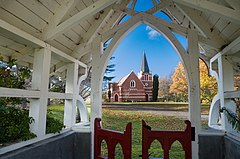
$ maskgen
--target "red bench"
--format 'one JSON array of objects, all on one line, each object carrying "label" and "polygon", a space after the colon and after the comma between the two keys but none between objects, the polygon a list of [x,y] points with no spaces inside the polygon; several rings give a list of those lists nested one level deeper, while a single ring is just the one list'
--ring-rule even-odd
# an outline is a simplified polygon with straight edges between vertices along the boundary
[{"label": "red bench", "polygon": [[177,139],[182,145],[183,149],[185,152],[185,159],[190,159],[192,158],[191,139],[192,141],[191,132],[191,125],[190,121],[186,120],[185,122],[187,126],[186,127],[185,131],[165,131],[155,130],[151,130],[151,127],[146,124],[144,120],[142,120],[142,159],[147,159],[149,158],[148,154],[148,149],[150,148],[151,144],[154,140],[158,140],[161,144],[164,152],[164,159],[169,159],[169,152],[171,148],[171,146]]},{"label": "red bench", "polygon": [[[120,132],[106,129],[102,128],[100,124],[101,119],[100,118],[96,118],[94,124],[94,159],[114,159],[115,148],[118,143],[121,145],[123,152],[124,159],[131,159],[132,137],[132,123],[128,123],[124,132]],[[108,156],[102,156],[101,153],[101,144],[104,140],[106,141],[108,150]]]}]

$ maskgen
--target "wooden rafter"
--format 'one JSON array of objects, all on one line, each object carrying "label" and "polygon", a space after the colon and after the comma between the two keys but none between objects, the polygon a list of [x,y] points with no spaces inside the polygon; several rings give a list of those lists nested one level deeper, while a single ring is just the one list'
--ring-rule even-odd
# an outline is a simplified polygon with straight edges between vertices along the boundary
[{"label": "wooden rafter", "polygon": [[179,4],[180,5],[177,5],[178,8],[189,20],[198,30],[202,35],[218,44],[220,46],[219,48],[224,45],[225,45],[225,43],[216,31],[211,31],[211,27],[212,27],[203,17],[194,10],[190,8]]},{"label": "wooden rafter", "polygon": [[60,7],[59,7],[54,15],[51,20],[49,24],[44,28],[43,32],[40,36],[41,39],[45,41],[49,39],[49,33],[50,35],[52,31],[53,33],[55,28],[56,30],[57,25],[61,22],[62,19],[66,14],[72,7],[76,2],[76,0],[66,0],[68,1],[63,1],[63,5],[62,3]]},{"label": "wooden rafter", "polygon": [[99,12],[107,7],[112,4],[116,2],[118,0],[100,0],[87,7],[81,11],[65,21],[56,26],[56,28],[51,32],[48,35],[47,34],[45,39],[47,40],[55,38],[57,36],[62,33],[66,30],[77,24],[82,20]]},{"label": "wooden rafter", "polygon": [[235,10],[218,4],[205,0],[172,0],[178,4],[180,4],[194,8],[198,10],[204,11],[215,14],[219,15],[224,18],[238,24],[240,24],[240,12]]}]

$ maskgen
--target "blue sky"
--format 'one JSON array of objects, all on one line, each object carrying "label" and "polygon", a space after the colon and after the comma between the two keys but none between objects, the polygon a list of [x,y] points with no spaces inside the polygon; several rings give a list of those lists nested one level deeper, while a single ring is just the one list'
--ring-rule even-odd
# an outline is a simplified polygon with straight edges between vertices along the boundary
[{"label": "blue sky", "polygon": [[[141,63],[142,59],[143,51],[145,51],[150,69],[153,75],[157,74],[161,77],[169,76],[170,74],[174,72],[174,69],[177,65],[180,60],[179,56],[169,42],[160,34],[151,28],[144,24],[141,24],[135,29],[126,36],[119,45],[114,52],[113,55],[116,58],[109,62],[116,64],[115,71],[108,75],[116,77],[112,81],[116,82],[120,80],[124,76],[128,74],[133,70],[137,74],[140,70]],[[151,1],[148,3],[143,3],[147,0],[140,0],[136,5],[136,10],[140,11],[144,11],[152,7]],[[186,39],[183,37],[175,34],[182,44],[186,49]],[[155,15],[169,21],[170,20],[164,13],[160,12]],[[130,17],[126,17],[125,20],[129,18]]]}]

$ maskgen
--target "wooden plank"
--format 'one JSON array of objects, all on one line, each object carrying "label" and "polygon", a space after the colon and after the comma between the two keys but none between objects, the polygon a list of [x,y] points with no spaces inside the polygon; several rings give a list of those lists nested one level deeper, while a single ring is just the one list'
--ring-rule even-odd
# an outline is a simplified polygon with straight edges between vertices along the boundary
[{"label": "wooden plank", "polygon": [[0,53],[7,56],[12,56],[13,53],[15,53],[15,51],[9,48],[4,47],[0,45]]},{"label": "wooden plank", "polygon": [[12,14],[11,14],[4,9],[0,7],[0,19],[4,20],[9,23],[13,25],[14,26],[16,26],[20,29],[36,37],[40,35],[41,34],[40,30],[39,30],[36,28],[27,24],[27,23],[18,18]]},{"label": "wooden plank", "polygon": [[35,98],[39,98],[40,96],[40,91],[28,90],[18,89],[8,88],[0,87],[0,96],[3,97],[18,97],[23,98],[21,97]]},{"label": "wooden plank", "polygon": [[85,19],[83,20],[78,24],[81,25],[83,29],[87,32],[89,30],[90,26],[90,25]]},{"label": "wooden plank", "polygon": [[179,4],[182,4],[196,9],[212,13],[212,14],[220,16],[231,21],[235,23],[240,24],[240,22],[239,11],[237,11],[233,9],[227,7],[210,1],[204,0],[193,0],[195,1],[187,0],[175,0],[173,1]]},{"label": "wooden plank", "polygon": [[39,2],[41,2],[44,6],[50,10],[51,10],[51,12],[55,13],[57,9],[58,8],[61,6],[55,1],[53,0],[50,1],[48,0],[39,0]]},{"label": "wooden plank", "polygon": [[44,6],[38,1],[31,1],[31,2],[24,0],[17,0],[19,3],[25,7],[30,10],[34,13],[38,15],[42,19],[47,22],[49,22],[51,16],[53,16],[53,13],[48,10],[50,9],[48,9]]},{"label": "wooden plank", "polygon": [[49,92],[48,95],[49,98],[56,99],[73,99],[73,94],[71,93],[61,93],[53,92]]},{"label": "wooden plank", "polygon": [[81,39],[79,35],[71,29],[72,30],[69,30],[65,32],[64,31],[64,35],[71,39],[75,44],[78,44],[80,40]]},{"label": "wooden plank", "polygon": [[224,92],[224,98],[239,98],[240,96],[240,91],[226,91],[228,92]]},{"label": "wooden plank", "polygon": [[76,3],[76,8],[80,11],[85,8],[86,8],[86,7],[82,1],[80,0],[79,0],[77,4]]},{"label": "wooden plank", "polygon": [[50,34],[49,35],[47,39],[51,39],[55,37],[60,34],[66,30],[79,23],[81,20],[93,15],[110,5],[116,2],[118,0],[100,0],[96,2],[88,7],[84,9],[80,12],[76,14],[72,17],[58,25],[56,29]]},{"label": "wooden plank", "polygon": [[12,40],[0,35],[0,45],[4,46],[8,46],[6,47],[16,50],[20,50],[26,47],[26,45],[18,43],[18,42]]},{"label": "wooden plank", "polygon": [[42,27],[46,25],[46,22],[44,21],[40,18],[34,14],[22,5],[16,1],[5,1],[5,3],[1,3],[0,5],[7,11],[14,15],[23,21],[27,23],[29,24],[27,25],[31,25],[35,28],[39,30],[41,30]]},{"label": "wooden plank", "polygon": [[86,6],[87,7],[93,4],[94,3],[90,0],[82,0],[83,2]]},{"label": "wooden plank", "polygon": [[56,40],[52,40],[48,43],[51,45],[54,47],[55,47],[64,52],[67,54],[71,54],[72,50],[71,50],[68,48],[67,48],[57,41]]},{"label": "wooden plank", "polygon": [[73,48],[76,47],[76,44],[72,42],[72,41],[67,38],[62,34],[63,35],[61,35],[54,39],[63,45],[65,47],[72,51],[73,51]]}]

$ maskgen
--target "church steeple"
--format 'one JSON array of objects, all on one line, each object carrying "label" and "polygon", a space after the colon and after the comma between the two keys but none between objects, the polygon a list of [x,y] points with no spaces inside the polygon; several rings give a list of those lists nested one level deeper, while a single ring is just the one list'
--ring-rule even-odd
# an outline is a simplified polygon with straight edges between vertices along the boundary
[{"label": "church steeple", "polygon": [[143,51],[142,63],[141,67],[141,71],[144,73],[149,73],[149,69],[146,56],[145,53],[145,51]]}]

